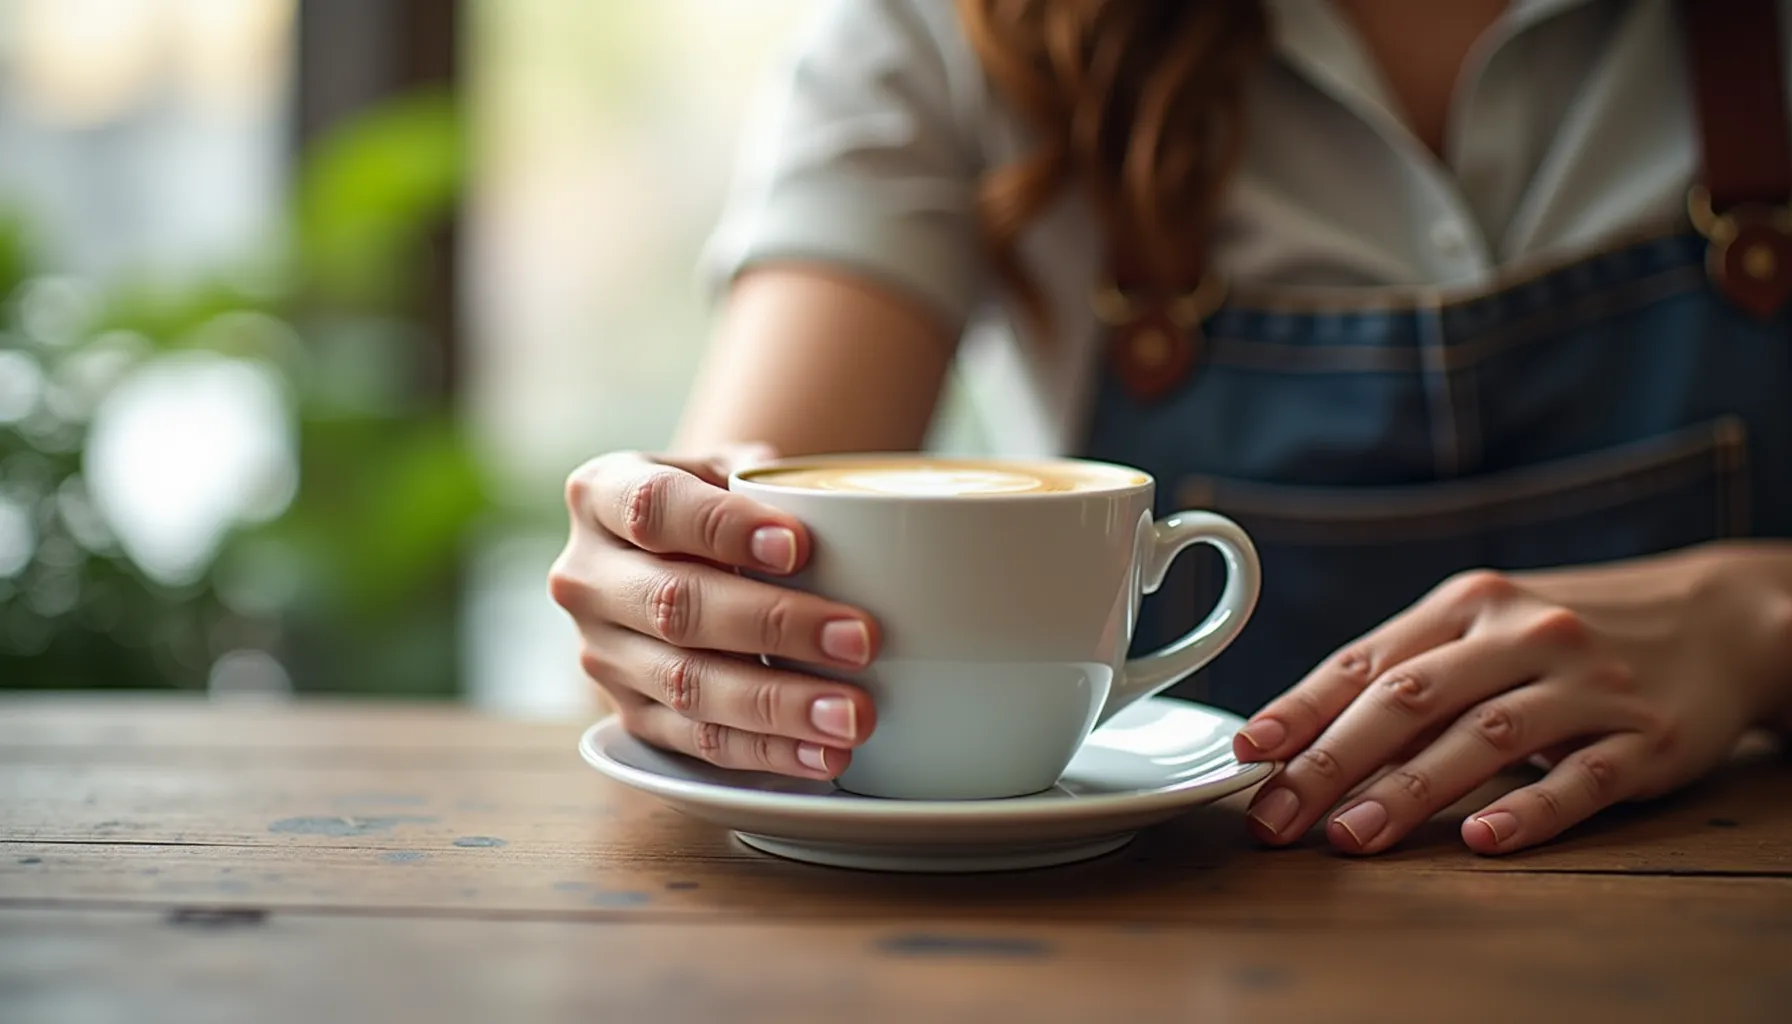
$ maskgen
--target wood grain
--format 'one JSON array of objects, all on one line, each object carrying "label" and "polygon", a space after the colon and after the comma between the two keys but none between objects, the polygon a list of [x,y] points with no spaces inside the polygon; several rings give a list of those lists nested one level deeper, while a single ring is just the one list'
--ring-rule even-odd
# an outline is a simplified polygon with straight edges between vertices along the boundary
[{"label": "wood grain", "polygon": [[1153,835],[1142,856],[1119,855],[1088,864],[1006,875],[954,877],[904,877],[819,869],[764,858],[719,842],[697,845],[686,854],[649,861],[621,861],[604,848],[409,849],[113,846],[69,844],[0,845],[0,905],[166,907],[193,904],[374,914],[664,921],[900,920],[918,916],[959,917],[985,922],[1086,921],[1347,932],[1359,928],[1511,928],[1559,918],[1570,907],[1577,926],[1642,928],[1664,920],[1743,930],[1792,926],[1792,879],[1724,876],[1667,879],[1639,874],[1491,873],[1332,860],[1246,857],[1220,867],[1147,858],[1175,838]]},{"label": "wood grain", "polygon": [[501,721],[446,707],[323,705],[218,707],[174,700],[0,700],[0,1019],[11,1021],[421,1019],[492,1021],[577,1013],[582,1020],[1239,1020],[1782,1019],[1792,991],[1792,760],[1757,749],[1679,797],[1615,811],[1539,850],[1500,859],[1470,855],[1455,836],[1460,815],[1523,776],[1493,782],[1387,856],[1339,857],[1315,840],[1277,852],[1254,848],[1241,827],[1242,796],[1148,831],[1124,851],[1084,865],[992,876],[904,877],[821,869],[771,859],[588,770],[573,751],[579,724]]},{"label": "wood grain", "polygon": [[[406,757],[357,759],[323,747],[304,757],[262,758],[239,748],[194,751],[184,760],[83,761],[60,749],[11,748],[0,754],[0,837],[16,841],[298,846],[344,845],[381,849],[437,849],[462,836],[490,836],[556,851],[599,850],[610,860],[655,862],[689,855],[741,857],[715,829],[688,821],[651,798],[610,782],[584,766],[572,748],[568,730],[527,727],[540,747],[499,761],[476,757],[419,763]],[[1600,871],[1792,874],[1792,761],[1774,755],[1733,764],[1690,792],[1649,805],[1616,809],[1542,849],[1502,858],[1475,857],[1461,845],[1457,831],[1461,818],[1517,779],[1494,783],[1461,802],[1389,854],[1362,862],[1369,865],[1426,865],[1468,871]],[[1201,811],[1156,833],[1155,859],[1184,865],[1209,864],[1254,853],[1237,816],[1243,795],[1223,804],[1224,813]],[[1333,860],[1316,833],[1300,850],[1264,855],[1266,863],[1299,862],[1301,855]]]},{"label": "wood grain", "polygon": [[[1792,1001],[1792,972],[1785,971],[1784,931],[1763,935],[1672,927],[1591,932],[1543,923],[1512,930],[1373,930],[1343,938],[1268,930],[991,924],[919,917],[899,923],[734,923],[694,927],[663,923],[371,919],[283,913],[230,915],[194,909],[169,913],[0,911],[0,986],[15,1024],[83,1020],[314,1022],[319,1020],[765,1022],[839,1021],[876,1022],[1305,1021],[1777,1021]],[[131,1008],[102,1019],[93,1009]]]},{"label": "wood grain", "polygon": [[461,707],[427,703],[407,704],[336,701],[268,702],[248,700],[203,703],[187,696],[96,696],[0,696],[0,764],[17,759],[53,760],[59,752],[88,762],[139,763],[171,760],[207,764],[291,762],[324,766],[342,761],[458,765],[511,761],[563,763],[583,727],[582,723],[511,720],[477,715]]}]

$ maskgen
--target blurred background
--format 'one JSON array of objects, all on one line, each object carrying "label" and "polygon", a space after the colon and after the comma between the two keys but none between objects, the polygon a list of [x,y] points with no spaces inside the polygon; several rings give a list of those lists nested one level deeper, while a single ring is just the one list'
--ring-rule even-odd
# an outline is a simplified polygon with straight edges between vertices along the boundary
[{"label": "blurred background", "polygon": [[252,697],[315,693],[464,699],[508,713],[559,714],[591,706],[565,618],[545,597],[544,576],[564,536],[559,487],[567,471],[597,450],[664,445],[676,419],[710,314],[694,265],[718,210],[752,92],[817,0],[0,0],[0,687],[191,690]]}]

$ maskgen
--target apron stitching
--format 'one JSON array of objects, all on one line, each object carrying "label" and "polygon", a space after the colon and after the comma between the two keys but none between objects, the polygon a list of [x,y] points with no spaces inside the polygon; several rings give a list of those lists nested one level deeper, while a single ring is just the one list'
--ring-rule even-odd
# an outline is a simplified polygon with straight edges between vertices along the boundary
[{"label": "apron stitching", "polygon": [[1701,267],[1680,267],[1622,285],[1577,296],[1567,307],[1547,310],[1457,345],[1446,356],[1454,366],[1469,366],[1516,348],[1610,317],[1617,313],[1645,306],[1703,286],[1706,278]]},{"label": "apron stitching", "polygon": [[[1425,495],[1417,490],[1439,485],[1407,485],[1394,490],[1416,489],[1409,497],[1367,496],[1358,489],[1223,481],[1210,477],[1185,478],[1176,492],[1191,507],[1218,507],[1254,517],[1286,519],[1296,516],[1309,523],[1347,524],[1363,520],[1439,518],[1493,506],[1526,503],[1543,498],[1605,486],[1618,486],[1686,465],[1714,465],[1719,451],[1737,451],[1742,424],[1732,416],[1685,429],[1669,436],[1623,446],[1624,451],[1593,452],[1567,458],[1549,466],[1507,470],[1486,478],[1449,484],[1450,493]],[[1285,490],[1283,494],[1250,494],[1261,489]],[[1355,490],[1352,500],[1338,501]]]},{"label": "apron stitching", "polygon": [[1410,349],[1372,346],[1330,346],[1323,348],[1308,348],[1284,343],[1243,341],[1229,338],[1215,338],[1207,361],[1209,365],[1283,373],[1392,373],[1417,371],[1421,365],[1419,357]]},{"label": "apron stitching", "polygon": [[1455,409],[1452,399],[1448,349],[1443,333],[1441,310],[1435,306],[1419,312],[1419,337],[1423,382],[1430,414],[1433,451],[1438,477],[1449,478],[1458,475],[1462,464]]},{"label": "apron stitching", "polygon": [[[1321,547],[1427,541],[1459,537],[1465,538],[1591,514],[1714,477],[1711,453],[1696,461],[1662,464],[1632,478],[1611,481],[1584,494],[1564,497],[1544,515],[1528,515],[1521,505],[1510,502],[1463,509],[1415,520],[1393,521],[1280,521],[1255,519],[1222,503],[1216,506],[1217,511],[1239,517],[1254,536],[1267,543],[1290,543]],[[1713,488],[1721,494],[1721,484]]]},{"label": "apron stitching", "polygon": [[[1550,309],[1487,333],[1445,347],[1442,357],[1446,369],[1464,369],[1515,348],[1525,346],[1625,310],[1637,308],[1700,288],[1706,281],[1701,267],[1679,267],[1638,280],[1577,296],[1567,308]],[[1302,346],[1278,342],[1259,342],[1224,336],[1212,338],[1208,365],[1268,372],[1312,373],[1389,373],[1423,371],[1429,366],[1422,336],[1416,349],[1363,345]],[[1432,309],[1409,312],[1422,320],[1432,315]]]}]

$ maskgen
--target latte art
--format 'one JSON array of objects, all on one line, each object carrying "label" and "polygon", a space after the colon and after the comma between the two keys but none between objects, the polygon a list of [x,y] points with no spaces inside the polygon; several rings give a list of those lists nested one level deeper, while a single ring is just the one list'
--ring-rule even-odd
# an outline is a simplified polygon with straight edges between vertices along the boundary
[{"label": "latte art", "polygon": [[986,497],[1107,490],[1144,483],[1147,478],[1142,474],[1099,465],[910,458],[866,461],[845,460],[749,472],[748,478],[764,484],[808,490],[919,498],[954,497]]}]

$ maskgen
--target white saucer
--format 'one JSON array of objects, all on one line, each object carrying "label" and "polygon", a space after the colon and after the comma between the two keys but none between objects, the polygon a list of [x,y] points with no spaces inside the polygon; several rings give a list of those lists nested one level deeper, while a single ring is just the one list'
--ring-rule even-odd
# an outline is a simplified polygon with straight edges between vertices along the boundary
[{"label": "white saucer", "polygon": [[1243,720],[1223,711],[1175,699],[1152,698],[1126,709],[1090,737],[1054,789],[1027,797],[981,801],[897,801],[850,795],[827,783],[719,769],[693,759],[651,748],[627,734],[613,716],[586,731],[579,746],[584,760],[612,779],[659,797],[678,810],[729,829],[747,846],[782,857],[835,867],[904,872],[970,872],[1042,867],[1092,858],[1122,848],[1139,829],[1247,788],[1271,774],[1273,764],[1237,762],[1230,743]]}]

